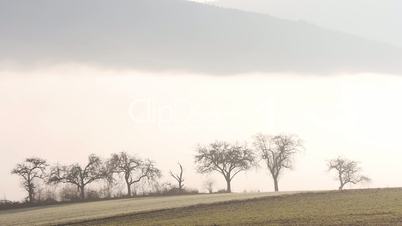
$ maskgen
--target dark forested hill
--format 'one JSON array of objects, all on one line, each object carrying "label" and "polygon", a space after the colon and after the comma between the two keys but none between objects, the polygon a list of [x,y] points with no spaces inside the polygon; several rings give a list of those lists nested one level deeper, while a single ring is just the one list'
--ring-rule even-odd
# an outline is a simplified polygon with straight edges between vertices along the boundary
[{"label": "dark forested hill", "polygon": [[402,51],[395,47],[367,40],[340,32],[332,31],[301,22],[282,20],[271,16],[215,7],[181,0],[7,0],[0,0],[0,61],[9,60],[25,64],[40,63],[61,63],[70,62],[87,63],[110,67],[156,70],[177,70],[193,72],[221,74],[259,72],[331,73],[342,72],[369,72],[402,73]]}]

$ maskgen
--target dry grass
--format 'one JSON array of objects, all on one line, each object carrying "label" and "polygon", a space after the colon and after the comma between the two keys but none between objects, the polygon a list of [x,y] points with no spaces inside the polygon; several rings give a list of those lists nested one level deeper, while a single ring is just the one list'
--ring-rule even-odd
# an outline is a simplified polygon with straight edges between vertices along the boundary
[{"label": "dry grass", "polygon": [[202,205],[185,208],[181,208],[171,209],[135,214],[128,216],[100,220],[86,223],[88,225],[284,225],[369,225],[393,225],[402,223],[402,189],[372,189],[368,190],[357,190],[338,192],[304,193],[285,196],[270,197],[266,197],[253,200],[233,201],[224,203]]},{"label": "dry grass", "polygon": [[160,197],[137,198],[105,201],[92,202],[49,206],[0,211],[0,225],[38,225],[59,224],[77,222],[94,219],[100,219],[108,217],[125,215],[147,211],[176,208],[180,207],[220,202],[232,200],[240,200],[275,195],[272,193],[245,193],[243,194],[224,194],[202,195],[188,195],[182,196]]},{"label": "dry grass", "polygon": [[365,225],[387,225],[402,224],[402,189],[395,188],[393,189],[378,189],[323,192],[289,194],[278,196],[272,193],[236,194],[197,195],[130,199],[64,205],[4,211],[0,211],[0,225],[27,225],[54,224],[105,225],[282,225]]}]

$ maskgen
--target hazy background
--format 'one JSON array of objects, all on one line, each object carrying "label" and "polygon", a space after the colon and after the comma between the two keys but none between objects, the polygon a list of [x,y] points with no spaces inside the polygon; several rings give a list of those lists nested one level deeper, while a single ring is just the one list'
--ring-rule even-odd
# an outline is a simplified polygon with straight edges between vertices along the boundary
[{"label": "hazy background", "polygon": [[218,6],[235,8],[250,11],[270,14],[277,17],[295,20],[302,20],[308,22],[327,28],[346,32],[375,40],[391,43],[402,48],[402,14],[400,13],[402,9],[402,2],[399,0],[384,0],[380,2],[376,0],[300,0],[249,0],[245,1],[241,0],[218,0],[204,1],[200,0],[200,2],[206,2]]},{"label": "hazy background", "polygon": [[[0,0],[0,34],[2,38],[0,45],[0,61],[15,63],[28,67],[34,65],[72,63],[82,63],[99,67],[119,69],[131,69],[151,71],[176,71],[220,75],[228,75],[250,73],[285,73],[333,75],[339,73],[392,73],[402,74],[402,49],[381,40],[372,40],[368,37],[356,35],[319,26],[312,23],[231,9],[182,0],[88,0],[84,1],[78,0]],[[381,26],[392,27],[396,30],[401,27],[383,23]],[[385,29],[372,28],[372,32],[380,32]],[[337,18],[345,18],[340,13]],[[368,19],[365,24],[372,24]],[[386,36],[395,36],[390,33]]]},{"label": "hazy background", "polygon": [[[377,1],[375,7],[359,7],[362,1],[310,1],[265,1],[221,1],[207,3],[266,13],[276,17],[224,9],[176,0],[101,1],[97,6],[90,1],[54,1],[0,0],[0,160],[0,195],[10,199],[21,199],[25,196],[16,177],[9,174],[17,162],[31,156],[46,158],[51,163],[85,162],[88,154],[93,153],[106,158],[110,153],[124,151],[153,159],[164,173],[163,181],[171,181],[167,170],[174,169],[179,160],[184,166],[185,186],[200,189],[207,176],[196,174],[193,159],[196,145],[211,142],[215,140],[248,141],[258,132],[272,134],[284,132],[298,134],[305,142],[305,151],[296,157],[295,170],[286,172],[280,181],[280,190],[303,190],[336,189],[338,184],[326,170],[326,160],[342,155],[361,162],[365,174],[372,178],[371,187],[402,186],[402,182],[398,179],[402,173],[399,132],[401,125],[402,108],[398,102],[402,97],[401,58],[399,21],[395,10],[401,5],[396,1]],[[272,180],[263,166],[240,175],[233,180],[233,191],[272,191]],[[219,189],[224,187],[223,179],[216,174]],[[375,17],[369,17],[375,8],[379,23],[373,23]],[[345,23],[347,16],[353,16],[355,23]],[[297,19],[309,20],[309,23],[293,21]],[[360,36],[351,36],[342,32],[353,33]],[[322,9],[311,5],[319,3]],[[329,28],[315,27],[312,23]],[[387,9],[384,4],[394,4]]]}]

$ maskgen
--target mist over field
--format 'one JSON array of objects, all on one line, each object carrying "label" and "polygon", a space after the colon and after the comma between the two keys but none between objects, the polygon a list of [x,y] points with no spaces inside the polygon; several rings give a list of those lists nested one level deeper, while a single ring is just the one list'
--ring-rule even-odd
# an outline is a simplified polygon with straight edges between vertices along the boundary
[{"label": "mist over field", "polygon": [[[219,174],[203,175],[196,172],[194,157],[197,144],[205,144],[219,140],[252,144],[253,136],[260,132],[270,134],[296,134],[302,139],[305,150],[295,156],[295,167],[281,176],[280,188],[284,191],[337,189],[338,183],[328,171],[327,161],[338,156],[345,156],[360,162],[364,173],[372,179],[370,183],[351,186],[347,188],[386,187],[402,186],[402,181],[397,180],[402,172],[399,131],[402,126],[402,108],[398,102],[402,97],[402,39],[399,16],[394,11],[401,6],[398,1],[386,1],[389,7],[373,7],[374,2],[367,3],[369,8],[353,21],[363,21],[376,8],[379,20],[375,23],[374,17],[362,27],[345,21],[354,13],[348,11],[336,21],[333,16],[348,3],[358,8],[362,1],[341,1],[334,6],[334,1],[326,1],[317,16],[301,6],[302,2],[278,1],[238,1],[226,0],[210,1],[206,4],[181,0],[90,0],[86,1],[72,0],[0,0],[0,154],[0,199],[21,200],[26,196],[17,176],[9,174],[16,164],[31,156],[45,158],[51,164],[85,163],[88,155],[92,153],[108,159],[111,153],[124,151],[146,158],[151,158],[162,171],[162,182],[173,182],[168,172],[176,167],[178,162],[183,163],[186,186],[202,190],[203,182],[211,177],[216,180],[218,189],[226,187]],[[262,162],[259,166],[238,175],[233,181],[232,188],[234,192],[253,191],[273,191],[272,180]],[[335,9],[334,14],[324,17],[326,10]],[[319,1],[308,1],[313,7]]]}]

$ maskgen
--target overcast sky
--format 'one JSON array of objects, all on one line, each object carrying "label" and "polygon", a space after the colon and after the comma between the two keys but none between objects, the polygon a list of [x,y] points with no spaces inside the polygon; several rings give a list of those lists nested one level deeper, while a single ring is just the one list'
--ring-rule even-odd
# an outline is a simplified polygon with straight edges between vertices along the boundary
[{"label": "overcast sky", "polygon": [[[274,73],[248,73],[219,76],[214,74],[170,71],[160,71],[110,68],[105,65],[94,66],[81,62],[72,63],[62,62],[37,66],[33,68],[21,68],[0,62],[0,177],[0,195],[12,200],[21,200],[24,196],[17,177],[9,174],[12,168],[26,157],[37,156],[47,159],[51,164],[85,162],[87,156],[92,152],[106,159],[111,153],[124,151],[154,160],[164,173],[163,181],[173,182],[168,176],[169,170],[175,168],[178,160],[184,165],[186,186],[201,189],[202,182],[209,177],[196,174],[193,159],[196,145],[221,140],[247,142],[257,133],[275,134],[280,133],[298,134],[304,141],[305,151],[295,157],[295,169],[284,173],[280,181],[280,190],[308,190],[337,189],[337,184],[333,175],[327,172],[326,162],[330,159],[341,155],[360,162],[364,173],[372,179],[372,184],[357,185],[353,188],[402,186],[400,178],[402,167],[400,163],[402,144],[400,137],[402,107],[398,102],[402,97],[402,78],[396,75],[368,73],[322,75],[318,73],[309,75]],[[291,5],[288,1],[265,1],[270,8],[258,7],[258,1],[247,0],[247,5],[239,2],[218,3],[247,10],[258,10],[282,17],[297,17],[347,31],[353,30],[357,25],[340,20],[337,24],[329,17],[341,8],[325,8],[328,17],[311,6],[302,7],[301,1]],[[368,23],[355,32],[398,45],[399,28],[393,8],[386,12],[383,1],[377,1],[376,5],[381,23]],[[248,191],[273,191],[273,185],[266,169],[262,167],[239,175],[233,182],[232,189],[237,192]],[[218,183],[218,188],[225,188],[224,180],[219,175],[211,174]],[[369,15],[357,9],[363,19]],[[346,1],[342,1],[342,6],[346,6]]]}]

